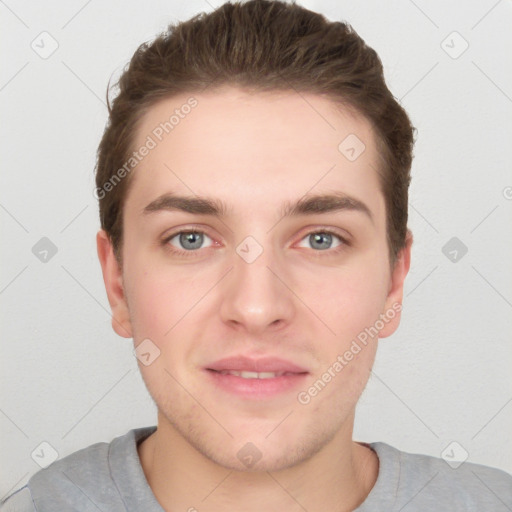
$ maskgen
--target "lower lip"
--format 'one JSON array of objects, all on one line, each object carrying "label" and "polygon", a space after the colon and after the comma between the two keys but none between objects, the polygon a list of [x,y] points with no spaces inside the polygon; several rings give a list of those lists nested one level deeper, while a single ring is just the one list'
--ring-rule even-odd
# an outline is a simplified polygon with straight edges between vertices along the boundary
[{"label": "lower lip", "polygon": [[307,373],[303,373],[284,375],[278,377],[263,379],[248,379],[233,375],[225,374],[211,370],[205,370],[216,386],[227,392],[246,398],[259,399],[269,398],[295,389],[304,384]]}]

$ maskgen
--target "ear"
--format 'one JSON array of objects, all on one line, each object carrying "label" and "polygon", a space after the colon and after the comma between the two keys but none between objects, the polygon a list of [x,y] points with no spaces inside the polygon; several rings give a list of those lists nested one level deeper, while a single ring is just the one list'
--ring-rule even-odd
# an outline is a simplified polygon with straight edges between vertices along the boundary
[{"label": "ear", "polygon": [[112,312],[112,326],[115,332],[121,337],[132,338],[132,330],[128,307],[124,292],[122,273],[114,254],[112,245],[109,236],[104,230],[100,230],[96,235],[98,257],[102,268],[103,278],[109,302]]},{"label": "ear", "polygon": [[413,236],[411,231],[407,228],[406,242],[406,246],[400,251],[392,273],[388,293],[382,313],[388,319],[385,323],[384,327],[379,331],[379,338],[384,338],[389,336],[396,331],[400,323],[403,297],[404,282],[410,267],[411,251],[413,240]]}]

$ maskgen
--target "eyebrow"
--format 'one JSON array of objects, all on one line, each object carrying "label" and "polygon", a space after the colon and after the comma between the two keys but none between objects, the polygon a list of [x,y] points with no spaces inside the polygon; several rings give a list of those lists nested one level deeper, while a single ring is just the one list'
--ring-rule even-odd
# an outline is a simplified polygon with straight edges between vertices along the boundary
[{"label": "eyebrow", "polygon": [[[303,215],[323,214],[341,211],[354,211],[364,213],[373,224],[374,220],[371,211],[367,205],[358,199],[341,192],[335,192],[327,194],[305,196],[295,202],[287,201],[281,206],[280,217],[293,217]],[[194,196],[182,196],[171,193],[167,193],[160,196],[146,206],[143,210],[143,215],[164,211],[181,211],[192,214],[207,215],[219,218],[225,218],[230,210],[224,202],[214,198]]]}]

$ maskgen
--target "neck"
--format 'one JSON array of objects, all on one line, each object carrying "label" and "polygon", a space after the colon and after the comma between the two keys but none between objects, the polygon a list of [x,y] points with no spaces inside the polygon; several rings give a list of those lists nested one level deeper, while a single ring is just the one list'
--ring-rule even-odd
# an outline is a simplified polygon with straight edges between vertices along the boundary
[{"label": "neck", "polygon": [[352,441],[353,415],[350,422],[314,456],[291,467],[274,472],[236,471],[220,466],[196,450],[166,421],[159,415],[158,430],[138,445],[138,452],[146,478],[156,498],[164,510],[197,510],[215,512],[243,509],[248,512],[265,510],[310,511],[352,511],[364,501],[376,482],[379,464],[378,457],[368,446]]}]

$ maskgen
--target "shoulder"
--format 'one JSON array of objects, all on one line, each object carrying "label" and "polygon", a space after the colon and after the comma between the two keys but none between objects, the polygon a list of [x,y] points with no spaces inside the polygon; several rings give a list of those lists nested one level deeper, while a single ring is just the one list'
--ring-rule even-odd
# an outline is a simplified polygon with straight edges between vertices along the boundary
[{"label": "shoulder", "polygon": [[27,485],[26,485],[20,489],[19,489],[8,496],[0,503],[0,512],[36,512],[31,493]]},{"label": "shoulder", "polygon": [[459,463],[452,461],[421,454],[405,452],[384,443],[372,443],[371,447],[376,451],[388,474],[395,476],[394,486],[395,498],[402,507],[409,502],[413,511],[415,502],[420,505],[419,509],[451,510],[455,509],[470,510],[512,510],[512,475],[498,469],[474,463],[467,462]]},{"label": "shoulder", "polygon": [[[36,472],[22,489],[9,496],[3,505],[1,511],[16,510],[26,511],[39,510],[59,510],[80,498],[80,494],[86,495],[90,493],[93,500],[99,489],[104,488],[106,476],[108,479],[108,457],[109,443],[100,442],[82,449],[54,462],[46,468]],[[103,485],[99,485],[102,481]]]},{"label": "shoulder", "polygon": [[[26,485],[6,498],[2,503],[0,508],[1,512],[14,510],[23,512],[65,510],[99,510],[120,511],[125,509],[111,473],[111,453],[114,448],[135,446],[136,437],[140,436],[140,432],[148,429],[136,429],[116,438],[109,443],[105,442],[99,442],[77,451],[52,463],[46,468],[38,471],[29,479]],[[127,449],[123,449],[129,457],[131,452]]]}]

